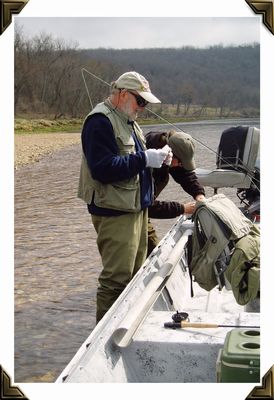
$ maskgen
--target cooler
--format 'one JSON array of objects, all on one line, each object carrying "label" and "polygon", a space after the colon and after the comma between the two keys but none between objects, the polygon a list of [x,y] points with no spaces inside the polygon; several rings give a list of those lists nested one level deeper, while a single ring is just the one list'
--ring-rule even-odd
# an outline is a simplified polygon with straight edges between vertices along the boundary
[{"label": "cooler", "polygon": [[217,363],[217,382],[260,382],[260,329],[238,329],[238,328],[230,331],[226,336],[223,349],[222,348],[219,352]]}]

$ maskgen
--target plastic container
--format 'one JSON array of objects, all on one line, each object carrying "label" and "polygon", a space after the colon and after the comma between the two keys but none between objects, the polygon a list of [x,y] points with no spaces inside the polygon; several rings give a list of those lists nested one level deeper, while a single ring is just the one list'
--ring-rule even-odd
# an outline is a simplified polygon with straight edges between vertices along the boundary
[{"label": "plastic container", "polygon": [[224,346],[219,352],[216,368],[217,372],[217,382],[260,382],[260,329],[232,329],[227,335],[225,339]]}]

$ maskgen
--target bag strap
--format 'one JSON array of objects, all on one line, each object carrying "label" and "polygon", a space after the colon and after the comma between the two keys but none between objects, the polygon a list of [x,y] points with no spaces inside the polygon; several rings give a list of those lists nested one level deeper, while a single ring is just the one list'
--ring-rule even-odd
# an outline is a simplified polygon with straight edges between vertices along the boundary
[{"label": "bag strap", "polygon": [[190,235],[188,236],[187,247],[187,253],[188,269],[190,281],[190,293],[191,297],[194,297],[193,282],[193,280],[192,271],[190,267],[192,256],[193,242],[192,235]]}]

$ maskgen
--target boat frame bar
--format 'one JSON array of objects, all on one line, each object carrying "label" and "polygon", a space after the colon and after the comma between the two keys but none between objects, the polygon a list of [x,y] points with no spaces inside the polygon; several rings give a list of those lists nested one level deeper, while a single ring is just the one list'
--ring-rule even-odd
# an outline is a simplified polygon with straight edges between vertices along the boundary
[{"label": "boat frame bar", "polygon": [[113,333],[111,337],[112,340],[118,347],[123,348],[127,347],[132,341],[133,336],[162,291],[171,275],[175,267],[181,259],[183,251],[187,242],[189,235],[192,235],[193,231],[191,229],[187,229],[174,247],[167,259],[155,275],[148,284],[139,298],[129,310],[126,315],[117,328]]}]

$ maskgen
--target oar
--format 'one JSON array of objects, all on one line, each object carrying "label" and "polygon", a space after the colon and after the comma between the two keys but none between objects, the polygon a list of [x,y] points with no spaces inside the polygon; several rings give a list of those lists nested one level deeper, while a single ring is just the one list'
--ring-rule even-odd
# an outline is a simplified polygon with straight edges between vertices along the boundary
[{"label": "oar", "polygon": [[186,321],[183,321],[179,322],[168,322],[164,323],[164,327],[166,328],[170,328],[174,329],[179,328],[217,328],[221,327],[238,328],[247,328],[251,329],[260,328],[259,326],[239,325],[216,324],[209,323],[191,322]]}]

